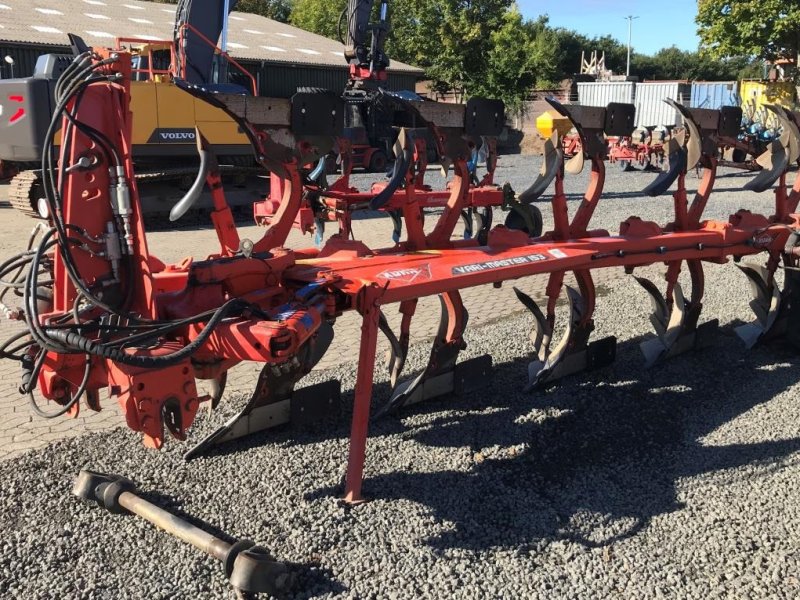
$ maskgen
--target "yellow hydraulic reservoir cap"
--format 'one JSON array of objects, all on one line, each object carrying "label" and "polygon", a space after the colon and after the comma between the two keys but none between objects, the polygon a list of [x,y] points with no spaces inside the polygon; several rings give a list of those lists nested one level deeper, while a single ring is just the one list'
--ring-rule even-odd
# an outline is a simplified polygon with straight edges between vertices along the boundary
[{"label": "yellow hydraulic reservoir cap", "polygon": [[552,136],[553,131],[558,131],[561,136],[565,135],[573,128],[572,124],[567,117],[562,116],[550,111],[546,111],[536,118],[536,127],[539,133],[546,139]]}]

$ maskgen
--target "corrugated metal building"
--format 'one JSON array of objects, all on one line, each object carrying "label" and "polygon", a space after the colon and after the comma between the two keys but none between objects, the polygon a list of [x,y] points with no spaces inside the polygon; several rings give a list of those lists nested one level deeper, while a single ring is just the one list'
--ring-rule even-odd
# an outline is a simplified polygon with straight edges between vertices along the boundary
[{"label": "corrugated metal building", "polygon": [[[36,60],[41,54],[69,52],[67,33],[79,34],[90,46],[113,46],[117,37],[163,40],[172,38],[176,6],[131,0],[0,0],[0,78],[31,76]],[[348,74],[348,67],[343,54],[344,46],[338,42],[258,15],[232,12],[229,21],[229,53],[257,78],[261,96],[290,97],[298,87],[308,86],[339,90],[344,88]],[[422,70],[393,60],[389,70],[388,88],[414,90],[416,81],[424,75]],[[2,60],[8,55],[15,61],[13,66]]]},{"label": "corrugated metal building", "polygon": [[691,108],[697,108],[718,109],[725,106],[738,106],[740,103],[738,92],[739,85],[737,81],[717,82],[704,82],[696,81],[692,83],[691,98]]},{"label": "corrugated metal building", "polygon": [[606,107],[610,102],[629,103],[633,103],[635,84],[634,82],[579,82],[577,85],[578,99],[579,104],[589,106]]},{"label": "corrugated metal building", "polygon": [[689,104],[691,92],[691,86],[688,82],[670,81],[666,82],[647,82],[637,84],[635,88],[636,126],[640,127],[675,126],[681,124],[681,117],[677,110],[666,103],[665,99],[670,99],[685,105]]}]

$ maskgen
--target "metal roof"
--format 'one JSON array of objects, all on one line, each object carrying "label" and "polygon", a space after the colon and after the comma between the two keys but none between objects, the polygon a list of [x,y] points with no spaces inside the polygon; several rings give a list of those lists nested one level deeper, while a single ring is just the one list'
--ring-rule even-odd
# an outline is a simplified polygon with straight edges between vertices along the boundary
[{"label": "metal roof", "polygon": [[[0,0],[0,41],[35,44],[68,45],[67,33],[79,34],[90,46],[113,46],[115,38],[122,37],[163,40],[172,38],[176,6],[135,0]],[[233,11],[230,16],[228,50],[232,57],[302,65],[343,68],[347,66],[343,52],[344,46],[338,42],[258,15]],[[393,60],[389,71],[423,74],[423,70]]]}]

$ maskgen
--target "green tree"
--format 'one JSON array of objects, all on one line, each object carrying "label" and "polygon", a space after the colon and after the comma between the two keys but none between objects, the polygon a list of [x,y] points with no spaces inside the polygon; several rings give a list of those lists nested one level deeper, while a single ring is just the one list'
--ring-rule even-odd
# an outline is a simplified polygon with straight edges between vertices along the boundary
[{"label": "green tree", "polygon": [[503,99],[509,112],[517,113],[522,109],[523,103],[534,87],[545,88],[554,87],[557,70],[557,46],[553,30],[547,27],[547,17],[541,17],[535,21],[524,21],[517,9],[514,7],[505,13],[502,26],[491,34],[491,46],[486,59],[486,70],[483,77],[477,80],[468,90],[470,94]]},{"label": "green tree", "polygon": [[508,110],[514,112],[518,111],[526,95],[536,82],[536,76],[533,55],[534,40],[526,28],[520,13],[514,8],[504,15],[502,25],[491,33],[490,48],[486,57],[486,70],[484,76],[475,82],[471,91],[477,94],[489,97],[502,98],[505,102]]},{"label": "green tree", "polygon": [[440,12],[436,6],[437,0],[395,0],[390,7],[390,17],[391,29],[387,42],[387,53],[390,58],[426,69],[432,64],[433,56],[437,51],[437,41],[427,28],[438,26]]},{"label": "green tree", "polygon": [[449,87],[462,97],[467,96],[480,87],[487,73],[488,57],[492,47],[492,33],[503,27],[505,14],[513,0],[435,0],[428,3],[429,13],[417,15],[422,32],[427,31],[435,43],[435,50],[430,52],[430,64],[426,65],[428,76],[438,88]]},{"label": "green tree", "polygon": [[[333,39],[339,39],[338,29],[340,18],[347,5],[347,0],[293,0],[289,17],[290,24],[303,29]],[[346,22],[341,26],[346,29]]]},{"label": "green tree", "polygon": [[247,13],[258,14],[277,21],[286,23],[288,21],[291,9],[291,0],[239,0],[236,10]]},{"label": "green tree", "polygon": [[586,52],[590,55],[592,51],[590,39],[586,36],[578,33],[576,31],[563,28],[555,28],[552,33],[555,37],[557,48],[557,63],[556,68],[559,75],[563,78],[570,77],[575,74],[580,72],[582,52]]},{"label": "green tree", "polygon": [[696,20],[701,41],[708,53],[719,58],[735,56],[754,56],[764,59],[788,58],[796,59],[800,51],[800,3],[796,0],[699,0]]},{"label": "green tree", "polygon": [[559,82],[565,78],[559,70],[558,65],[560,50],[555,32],[550,26],[547,16],[540,16],[536,21],[529,20],[524,24],[532,40],[530,61],[536,77],[536,87],[542,89],[555,87]]},{"label": "green tree", "polygon": [[673,46],[660,50],[652,56],[635,55],[632,61],[632,73],[639,76],[641,80],[650,79],[675,80],[703,80],[708,81],[733,80],[737,79],[748,70],[755,61],[747,57],[736,57],[721,59],[714,58],[696,51],[685,51]]},{"label": "green tree", "polygon": [[659,61],[653,56],[633,52],[631,59],[631,75],[636,76],[642,81],[647,80],[667,79],[663,74]]}]

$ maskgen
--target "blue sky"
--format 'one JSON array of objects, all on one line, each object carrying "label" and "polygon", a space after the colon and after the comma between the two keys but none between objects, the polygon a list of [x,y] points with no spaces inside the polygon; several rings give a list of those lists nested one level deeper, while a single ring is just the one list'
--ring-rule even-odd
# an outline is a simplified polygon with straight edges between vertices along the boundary
[{"label": "blue sky", "polygon": [[549,14],[551,25],[575,30],[590,37],[608,34],[626,43],[628,23],[624,16],[630,15],[639,16],[633,23],[632,45],[635,51],[651,54],[663,47],[675,45],[684,50],[696,50],[699,42],[694,21],[697,8],[696,0],[557,0],[517,0],[518,7],[525,17],[534,18],[542,14]]}]

